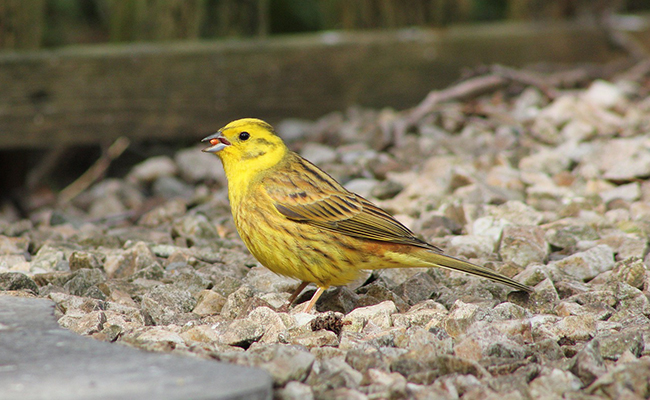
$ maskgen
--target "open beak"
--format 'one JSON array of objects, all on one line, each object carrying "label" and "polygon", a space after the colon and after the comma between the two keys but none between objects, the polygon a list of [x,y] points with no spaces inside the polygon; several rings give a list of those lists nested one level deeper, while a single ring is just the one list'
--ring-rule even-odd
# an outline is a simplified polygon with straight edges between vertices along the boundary
[{"label": "open beak", "polygon": [[201,142],[209,142],[211,146],[202,150],[204,152],[216,153],[222,150],[232,144],[222,135],[221,131],[211,135],[201,140]]}]

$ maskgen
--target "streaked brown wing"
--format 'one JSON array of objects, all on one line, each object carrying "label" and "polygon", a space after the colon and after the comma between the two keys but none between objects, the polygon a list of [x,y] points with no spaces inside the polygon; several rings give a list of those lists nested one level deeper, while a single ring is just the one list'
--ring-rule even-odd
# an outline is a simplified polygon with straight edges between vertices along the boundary
[{"label": "streaked brown wing", "polygon": [[275,208],[283,215],[289,219],[358,238],[402,244],[407,244],[439,251],[437,248],[417,238],[411,231],[388,214],[365,199],[346,190],[332,178],[317,167],[296,155],[293,164],[294,170],[272,175],[264,185],[267,193],[274,203]]}]

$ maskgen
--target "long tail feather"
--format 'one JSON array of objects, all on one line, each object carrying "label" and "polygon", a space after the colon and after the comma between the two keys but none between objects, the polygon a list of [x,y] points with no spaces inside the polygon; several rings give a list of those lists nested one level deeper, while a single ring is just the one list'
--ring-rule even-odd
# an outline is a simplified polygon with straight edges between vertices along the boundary
[{"label": "long tail feather", "polygon": [[425,250],[419,255],[422,255],[423,260],[438,267],[444,268],[482,277],[505,284],[519,290],[522,290],[530,293],[534,291],[532,287],[525,285],[485,267],[481,266],[447,255]]}]

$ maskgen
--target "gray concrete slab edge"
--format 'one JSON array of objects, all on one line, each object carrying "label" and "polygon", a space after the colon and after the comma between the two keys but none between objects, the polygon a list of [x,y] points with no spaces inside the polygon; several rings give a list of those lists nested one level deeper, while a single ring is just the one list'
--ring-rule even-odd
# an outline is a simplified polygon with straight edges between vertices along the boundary
[{"label": "gray concrete slab edge", "polygon": [[169,354],[151,353],[114,343],[107,343],[80,336],[58,326],[53,313],[53,304],[50,300],[17,297],[0,294],[0,400],[61,399],[71,400],[92,399],[156,399],[160,400],[191,399],[272,399],[272,383],[268,374],[261,370]]}]

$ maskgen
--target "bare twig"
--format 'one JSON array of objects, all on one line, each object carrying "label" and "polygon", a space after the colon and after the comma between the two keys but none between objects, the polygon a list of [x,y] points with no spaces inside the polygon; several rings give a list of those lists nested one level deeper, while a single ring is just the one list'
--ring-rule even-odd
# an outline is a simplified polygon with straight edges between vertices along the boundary
[{"label": "bare twig", "polygon": [[509,81],[516,82],[529,86],[534,86],[544,94],[548,98],[552,100],[558,96],[558,93],[547,78],[531,72],[523,70],[518,70],[500,65],[495,65],[491,67],[493,73],[508,79]]},{"label": "bare twig", "polygon": [[438,104],[451,101],[460,100],[464,100],[475,97],[502,87],[509,83],[507,78],[493,74],[472,78],[445,89],[437,91],[430,92],[424,100],[420,104],[410,111],[407,120],[411,124],[419,120],[434,109]]},{"label": "bare twig", "polygon": [[624,72],[620,74],[616,77],[617,79],[633,81],[634,82],[639,82],[646,76],[650,75],[650,57],[641,61],[636,64],[631,68]]},{"label": "bare twig", "polygon": [[69,202],[85,190],[103,175],[110,165],[113,160],[117,158],[127,149],[131,142],[125,137],[119,137],[95,163],[83,174],[76,180],[59,193],[59,203],[64,203]]}]

